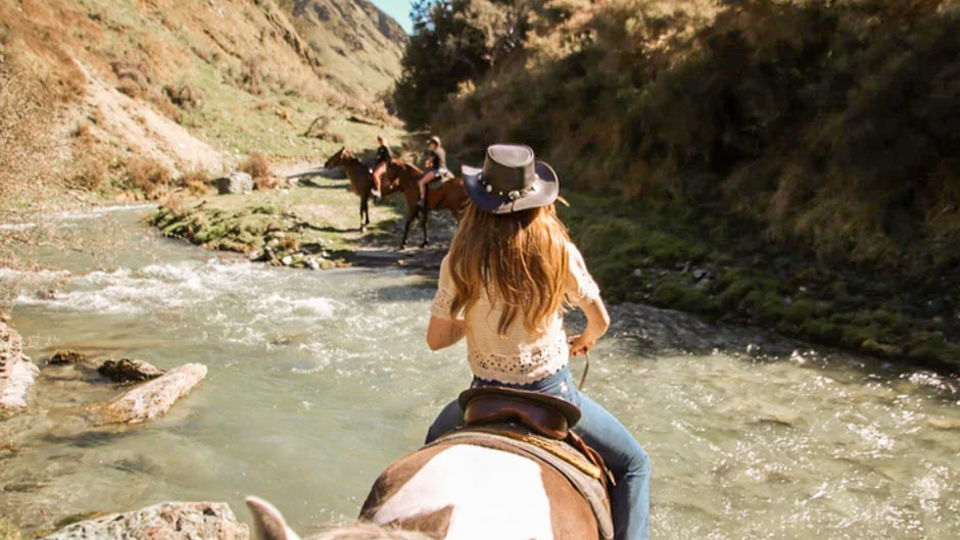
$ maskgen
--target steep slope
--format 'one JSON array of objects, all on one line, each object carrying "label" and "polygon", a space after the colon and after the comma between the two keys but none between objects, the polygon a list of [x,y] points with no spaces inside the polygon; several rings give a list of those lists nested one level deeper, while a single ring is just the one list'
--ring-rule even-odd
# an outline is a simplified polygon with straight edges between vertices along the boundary
[{"label": "steep slope", "polygon": [[[11,208],[11,200],[34,205],[65,189],[96,191],[119,185],[155,195],[150,184],[198,170],[214,176],[235,165],[245,154],[256,151],[283,156],[314,156],[332,151],[335,144],[371,139],[379,127],[350,124],[345,119],[357,113],[391,123],[382,109],[369,100],[399,68],[399,47],[386,38],[399,30],[394,22],[372,7],[347,3],[326,9],[349,15],[335,29],[313,28],[311,42],[301,37],[288,12],[272,0],[0,0],[0,202],[0,211]],[[390,55],[375,55],[373,46],[363,58],[379,81],[347,93],[342,86],[366,84],[365,71],[337,62],[326,62],[318,43],[367,42],[378,38],[376,50],[388,48]],[[130,164],[155,163],[153,179],[137,178]],[[302,135],[317,118],[323,118],[323,131],[310,138]]]},{"label": "steep slope", "polygon": [[328,78],[336,87],[353,94],[369,99],[375,94],[388,89],[400,73],[400,61],[409,38],[400,26],[390,17],[366,0],[280,0],[280,5],[292,16],[297,29],[326,67]]}]

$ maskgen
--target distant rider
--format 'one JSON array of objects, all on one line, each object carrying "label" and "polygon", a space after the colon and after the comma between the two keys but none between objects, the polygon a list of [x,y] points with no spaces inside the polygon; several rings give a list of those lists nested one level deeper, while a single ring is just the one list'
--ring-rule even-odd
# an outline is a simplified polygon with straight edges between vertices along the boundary
[{"label": "distant rider", "polygon": [[382,176],[386,169],[388,163],[393,157],[392,153],[383,134],[377,136],[378,147],[375,158],[375,165],[372,173],[373,185],[371,192],[371,196],[379,200],[381,196]]},{"label": "distant rider", "polygon": [[430,137],[428,144],[429,149],[427,155],[426,170],[418,183],[419,194],[420,198],[417,204],[421,206],[425,206],[426,192],[426,186],[434,179],[443,175],[447,174],[445,150],[442,147],[441,141],[439,137],[435,135]]}]

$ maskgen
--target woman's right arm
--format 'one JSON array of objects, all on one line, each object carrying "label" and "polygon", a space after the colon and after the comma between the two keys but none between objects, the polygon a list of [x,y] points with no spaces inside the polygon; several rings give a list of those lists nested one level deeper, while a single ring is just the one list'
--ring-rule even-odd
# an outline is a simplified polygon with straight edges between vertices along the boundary
[{"label": "woman's right arm", "polygon": [[455,295],[455,287],[450,268],[450,264],[447,256],[441,262],[440,274],[438,282],[438,288],[431,306],[431,317],[426,335],[426,340],[430,349],[434,351],[451,346],[464,337],[465,333],[464,320],[450,313],[451,303]]},{"label": "woman's right arm", "polygon": [[569,261],[569,272],[567,284],[567,297],[569,302],[583,311],[587,319],[587,324],[582,334],[570,337],[570,351],[572,355],[584,354],[592,348],[597,340],[605,334],[610,324],[610,317],[600,295],[599,288],[587,269],[584,259],[578,249],[572,243],[568,245]]},{"label": "woman's right arm", "polygon": [[574,356],[588,352],[594,346],[596,341],[605,334],[610,324],[610,317],[601,298],[599,296],[579,305],[580,309],[586,314],[587,324],[582,334],[571,337],[570,352]]},{"label": "woman's right arm", "polygon": [[447,319],[435,316],[432,316],[428,327],[426,338],[429,348],[434,351],[448,347],[456,343],[463,338],[465,331],[464,322],[460,319]]}]

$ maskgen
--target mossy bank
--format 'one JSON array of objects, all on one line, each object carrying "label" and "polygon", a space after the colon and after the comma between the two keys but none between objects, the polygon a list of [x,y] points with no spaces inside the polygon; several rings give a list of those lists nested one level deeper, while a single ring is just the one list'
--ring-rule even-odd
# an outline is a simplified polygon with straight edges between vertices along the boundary
[{"label": "mossy bank", "polygon": [[639,201],[625,202],[604,196],[577,193],[567,194],[572,206],[559,210],[609,301],[637,301],[699,314],[721,321],[752,324],[777,330],[784,335],[938,369],[960,370],[960,275],[934,263],[902,269],[892,266],[839,264],[818,258],[808,249],[765,240],[760,228],[748,222],[736,222],[701,209],[655,205]]},{"label": "mossy bank", "polygon": [[[326,269],[357,264],[372,266],[397,265],[430,268],[437,266],[445,250],[444,240],[451,238],[453,218],[435,213],[431,216],[430,235],[441,242],[426,249],[396,250],[403,232],[405,205],[398,195],[377,203],[370,201],[370,226],[364,234],[358,230],[358,200],[346,179],[315,178],[302,180],[293,187],[275,190],[256,190],[247,195],[208,195],[202,198],[181,196],[169,199],[147,220],[165,236],[184,239],[208,249],[242,253],[252,260],[296,268]],[[418,231],[411,231],[411,241],[419,240]]]}]

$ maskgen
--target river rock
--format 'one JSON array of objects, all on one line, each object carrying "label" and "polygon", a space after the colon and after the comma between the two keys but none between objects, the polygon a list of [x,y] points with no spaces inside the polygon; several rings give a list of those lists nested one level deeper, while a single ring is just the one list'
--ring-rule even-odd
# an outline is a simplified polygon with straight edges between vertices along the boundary
[{"label": "river rock", "polygon": [[227,176],[219,178],[215,181],[219,194],[247,194],[252,192],[254,184],[250,174],[242,172],[233,172]]},{"label": "river rock", "polygon": [[110,515],[73,524],[43,538],[42,540],[115,540],[138,539],[163,540],[249,540],[249,531],[247,525],[238,522],[235,515],[226,503],[199,502],[167,502],[130,512]]},{"label": "river rock", "polygon": [[135,359],[124,358],[119,360],[108,359],[101,364],[97,369],[99,373],[111,379],[116,382],[140,382],[158,378],[164,374],[164,371],[144,361]]},{"label": "river rock", "polygon": [[162,376],[135,387],[111,402],[91,405],[92,419],[95,424],[99,425],[123,423],[128,424],[142,423],[162,415],[170,409],[177,400],[188,393],[203,380],[207,372],[206,366],[199,364],[186,364],[171,370]]},{"label": "river rock", "polygon": [[22,352],[21,335],[0,320],[0,419],[4,419],[20,412],[27,406],[26,395],[34,383],[40,370]]},{"label": "river rock", "polygon": [[67,350],[66,351],[56,350],[47,363],[51,365],[69,365],[86,363],[90,358],[86,355],[77,351]]}]

